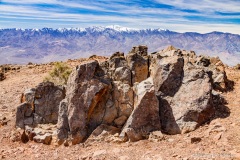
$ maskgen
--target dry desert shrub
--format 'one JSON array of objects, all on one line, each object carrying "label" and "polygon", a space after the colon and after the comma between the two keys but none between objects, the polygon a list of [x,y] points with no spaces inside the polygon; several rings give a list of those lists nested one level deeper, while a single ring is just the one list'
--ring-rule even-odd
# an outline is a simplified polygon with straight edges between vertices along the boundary
[{"label": "dry desert shrub", "polygon": [[45,77],[44,81],[48,81],[52,82],[57,85],[65,85],[67,82],[69,76],[72,70],[71,69],[66,63],[61,62],[57,62],[54,64],[54,68],[50,71],[48,76],[46,77]]}]

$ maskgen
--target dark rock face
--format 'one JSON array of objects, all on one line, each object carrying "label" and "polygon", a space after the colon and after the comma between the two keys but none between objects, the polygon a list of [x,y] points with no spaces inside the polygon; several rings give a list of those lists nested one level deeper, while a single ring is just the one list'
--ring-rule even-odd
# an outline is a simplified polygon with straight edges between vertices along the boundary
[{"label": "dark rock face", "polygon": [[[97,126],[101,124],[105,111],[105,106],[109,96],[109,91],[111,87],[111,83],[106,79],[103,78],[104,74],[99,65],[97,61],[93,61],[88,63],[78,66],[73,72],[70,76],[67,85],[67,91],[66,98],[68,105],[68,123],[70,131],[72,138],[72,143],[75,144],[82,142]],[[60,121],[58,124],[60,132],[67,133],[62,130],[68,127],[62,126],[67,124],[65,123],[59,125]],[[68,135],[64,135],[65,138]]]},{"label": "dark rock face", "polygon": [[145,46],[136,46],[138,47],[133,47],[132,51],[128,54],[126,58],[127,59],[128,67],[129,65],[131,72],[132,70],[132,84],[134,84],[136,82],[140,82],[146,79],[147,79],[149,71],[149,62],[147,54],[147,47]]},{"label": "dark rock face", "polygon": [[127,84],[131,85],[131,77],[132,79],[131,71],[128,65],[123,53],[116,52],[110,57],[109,62],[109,67],[108,69],[110,73],[111,77],[113,81],[120,81]]},{"label": "dark rock face", "polygon": [[153,60],[151,68],[152,68],[151,77],[153,77],[153,81],[156,92],[157,95],[162,96],[172,96],[177,92],[181,85],[183,76],[183,71],[184,61],[182,57],[176,56],[170,56],[172,57],[157,58]]},{"label": "dark rock face", "polygon": [[121,136],[125,136],[126,135],[129,140],[132,141],[137,141],[143,139],[143,137],[147,135],[151,132],[154,131],[159,130],[161,129],[159,113],[159,103],[157,97],[156,98],[154,87],[151,78],[146,79],[148,80],[143,81],[135,86],[135,100],[134,109],[131,114],[126,123],[122,131]]},{"label": "dark rock face", "polygon": [[17,107],[16,118],[16,126],[21,127],[19,128],[24,128],[26,124],[27,125],[32,125],[33,123],[33,119],[32,112],[33,114],[32,106],[28,103],[23,103]]},{"label": "dark rock face", "polygon": [[60,87],[56,86],[51,82],[46,82],[44,83],[40,83],[36,88],[35,92],[34,109],[34,115],[35,123],[39,124],[44,123],[52,123],[56,124],[58,119],[58,116],[59,104],[61,101],[65,96],[65,91],[63,87]]},{"label": "dark rock face", "polygon": [[[171,134],[184,133],[195,130],[198,126],[210,119],[214,112],[214,107],[212,104],[212,98],[211,93],[212,89],[209,76],[202,70],[194,69],[188,70],[184,70],[184,75],[185,75],[183,79],[182,84],[178,91],[171,97],[160,96],[160,115],[162,123],[162,129],[167,133]],[[196,93],[191,91],[196,90]]]},{"label": "dark rock face", "polygon": [[53,83],[49,82],[44,82],[39,84],[36,88],[29,89],[25,91],[22,95],[21,100],[22,104],[17,107],[16,122],[16,126],[22,128],[24,128],[26,124],[27,125],[42,124],[47,123],[57,123],[58,117],[59,104],[61,100],[65,97],[65,90],[63,87],[55,86]]},{"label": "dark rock face", "polygon": [[[57,136],[60,142],[69,141],[73,144],[77,144],[83,142],[91,136],[105,135],[105,132],[114,133],[119,133],[124,140],[137,141],[146,138],[154,132],[161,137],[161,131],[170,134],[176,134],[189,132],[194,130],[199,126],[206,122],[216,115],[216,111],[223,111],[216,104],[223,103],[220,94],[216,91],[226,91],[232,88],[231,81],[228,80],[222,62],[217,58],[198,56],[192,51],[179,50],[171,46],[161,51],[147,56],[147,46],[137,46],[125,57],[123,53],[115,52],[106,62],[91,61],[81,64],[74,69],[69,78],[66,88],[66,94],[64,89],[48,82],[39,84],[37,87],[26,91],[22,96],[21,100],[22,104],[17,107],[17,112],[16,125],[22,128],[26,125],[45,123],[57,123]],[[51,137],[49,134],[45,143],[46,137],[39,137],[35,138],[36,141],[47,144],[51,143]]]},{"label": "dark rock face", "polygon": [[181,51],[171,47],[160,52],[154,54],[151,58],[151,75],[159,101],[160,110],[161,128],[165,133],[172,134],[184,133],[189,132],[195,130],[198,126],[207,121],[215,114],[215,108],[213,104],[212,91],[218,83],[223,84],[227,83],[227,78],[220,78],[217,81],[215,77],[221,76],[226,77],[226,74],[217,69],[216,62],[214,63],[207,57],[198,57],[192,52],[188,53],[185,51]]}]

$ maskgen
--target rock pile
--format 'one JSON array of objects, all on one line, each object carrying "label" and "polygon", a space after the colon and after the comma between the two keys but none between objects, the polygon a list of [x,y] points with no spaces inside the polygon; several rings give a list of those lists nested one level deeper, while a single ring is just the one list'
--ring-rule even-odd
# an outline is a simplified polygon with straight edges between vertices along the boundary
[{"label": "rock pile", "polygon": [[116,52],[107,60],[100,63],[94,60],[81,64],[74,69],[69,78],[66,86],[66,90],[49,82],[43,83],[36,87],[25,92],[22,97],[22,104],[17,107],[17,113],[16,126],[23,128],[27,125],[34,125],[46,123],[50,123],[57,124],[57,135],[60,144],[69,139],[74,145],[83,142],[91,135],[99,135],[104,132],[114,133],[119,132],[119,137],[125,140],[136,141],[145,138],[154,133],[158,135],[162,132],[169,134],[176,134],[189,132],[194,130],[199,126],[214,117],[218,101],[218,91],[224,92],[230,89],[233,84],[227,79],[222,62],[217,58],[198,56],[192,51],[179,50],[171,46],[161,51],[148,55],[146,46],[136,46],[126,56],[120,52]]}]

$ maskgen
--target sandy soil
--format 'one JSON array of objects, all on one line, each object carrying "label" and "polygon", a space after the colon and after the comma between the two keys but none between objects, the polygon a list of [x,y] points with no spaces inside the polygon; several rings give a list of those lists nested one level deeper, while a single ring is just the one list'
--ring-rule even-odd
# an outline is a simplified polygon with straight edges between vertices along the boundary
[{"label": "sandy soil", "polygon": [[[226,69],[229,79],[235,81],[235,85],[234,90],[223,94],[228,103],[225,107],[228,107],[231,113],[224,118],[216,118],[209,123],[202,126],[190,133],[181,135],[165,135],[163,140],[156,141],[144,140],[136,142],[129,142],[121,143],[105,140],[106,141],[101,140],[87,141],[83,144],[66,147],[65,146],[47,145],[36,143],[31,141],[25,144],[18,142],[13,142],[9,139],[14,128],[16,108],[20,102],[21,93],[26,89],[35,86],[42,81],[52,67],[51,65],[42,65],[38,66],[26,66],[17,71],[12,71],[7,74],[7,79],[0,81],[0,120],[6,117],[7,125],[0,126],[0,159],[57,159],[111,159],[128,160],[151,159],[166,160],[177,159],[181,160],[206,159],[214,159],[218,160],[223,159],[240,159],[240,77],[240,70]],[[73,67],[79,62],[69,62]],[[196,142],[192,141],[197,138]]]}]

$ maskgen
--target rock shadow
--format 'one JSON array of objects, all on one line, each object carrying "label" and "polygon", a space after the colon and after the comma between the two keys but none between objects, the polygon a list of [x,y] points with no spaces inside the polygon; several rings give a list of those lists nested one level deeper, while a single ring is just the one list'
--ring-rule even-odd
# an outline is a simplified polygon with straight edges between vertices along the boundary
[{"label": "rock shadow", "polygon": [[219,94],[214,94],[212,95],[213,105],[215,109],[215,113],[211,120],[219,118],[225,118],[229,117],[231,112],[230,113],[230,109],[226,106],[228,103],[224,97]]},{"label": "rock shadow", "polygon": [[[170,134],[176,134],[181,133],[181,131],[177,123],[176,122],[175,117],[174,117],[171,105],[169,104],[169,100],[165,97],[174,97],[174,96],[179,90],[181,88],[184,75],[183,63],[185,63],[182,60],[182,66],[180,67],[175,67],[171,72],[168,77],[164,82],[160,88],[160,92],[158,92],[159,108],[159,112],[161,124],[161,130],[163,133]],[[168,69],[169,68],[165,69],[168,70]]]},{"label": "rock shadow", "polygon": [[166,134],[176,134],[181,133],[180,129],[177,123],[176,122],[175,117],[174,117],[172,109],[168,101],[164,99],[160,98],[158,98],[159,100],[159,112],[161,124],[161,131]]}]

